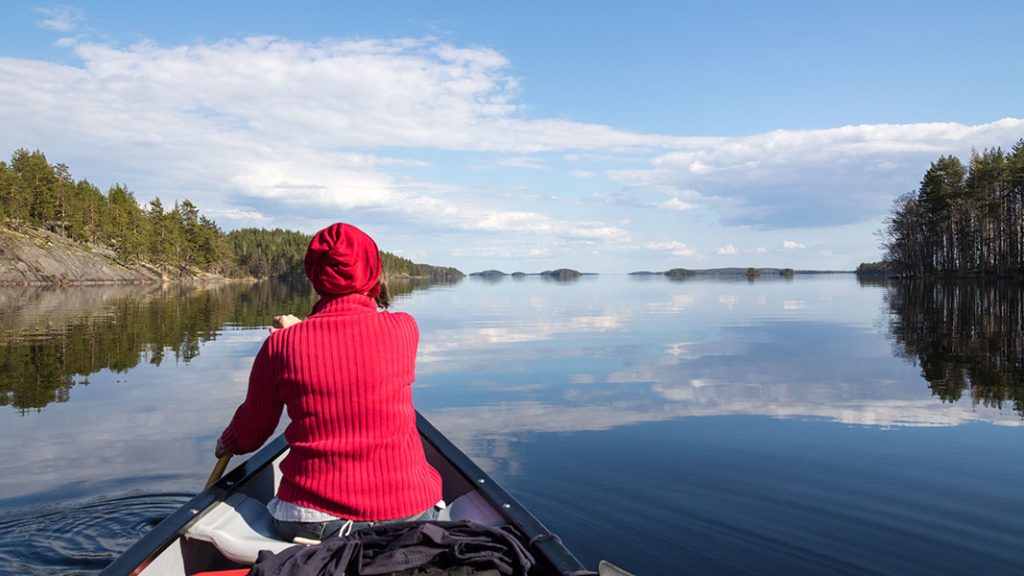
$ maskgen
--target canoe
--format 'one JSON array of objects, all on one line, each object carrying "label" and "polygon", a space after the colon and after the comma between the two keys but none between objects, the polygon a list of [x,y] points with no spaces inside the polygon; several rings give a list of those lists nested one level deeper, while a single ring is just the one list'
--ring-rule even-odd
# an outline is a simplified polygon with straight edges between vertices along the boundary
[{"label": "canoe", "polygon": [[[296,544],[278,539],[265,505],[273,495],[280,478],[278,464],[287,452],[287,443],[282,435],[271,441],[252,456],[162,521],[102,571],[102,576],[186,576],[200,572],[238,569],[250,566],[259,550],[279,551]],[[428,460],[442,474],[444,498],[449,504],[445,514],[451,520],[472,520],[489,526],[510,525],[521,534],[536,563],[530,574],[549,575],[592,574],[573,555],[540,521],[483,471],[421,415],[417,413],[417,424]]]}]

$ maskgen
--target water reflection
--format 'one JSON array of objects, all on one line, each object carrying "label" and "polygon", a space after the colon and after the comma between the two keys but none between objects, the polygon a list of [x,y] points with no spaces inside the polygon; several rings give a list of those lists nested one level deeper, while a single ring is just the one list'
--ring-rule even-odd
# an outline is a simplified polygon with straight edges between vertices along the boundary
[{"label": "water reflection", "polygon": [[972,404],[1000,408],[1010,403],[1016,412],[1024,417],[1024,289],[1019,283],[997,282],[926,283],[918,282],[900,282],[890,285],[886,299],[891,313],[890,332],[896,344],[897,354],[918,364],[923,377],[934,395],[946,402],[959,402],[966,392]]},{"label": "water reflection", "polygon": [[[415,396],[417,405],[441,430],[512,491],[591,565],[604,556],[642,574],[675,574],[684,565],[699,573],[936,573],[966,565],[975,573],[1022,573],[1013,552],[1024,508],[1016,483],[1024,472],[1020,436],[1024,423],[1011,400],[1016,371],[999,377],[1008,394],[1003,402],[978,400],[994,366],[1020,368],[1021,294],[1012,292],[897,291],[891,286],[858,284],[849,276],[797,278],[789,282],[607,277],[561,285],[533,276],[493,284],[474,280],[404,296],[397,285],[396,310],[412,313],[420,325],[421,341]],[[288,311],[304,316],[315,298],[307,288],[268,283],[200,288],[79,288],[62,291],[0,291],[0,344],[33,367],[4,364],[48,385],[41,392],[18,388],[19,402],[45,404],[48,395],[74,398],[21,418],[13,409],[0,410],[0,427],[9,439],[0,450],[0,564],[22,573],[88,573],[120,548],[203,484],[213,463],[212,446],[245,391],[248,370],[271,316]],[[966,383],[957,402],[948,381],[959,369]],[[5,397],[15,399],[10,378],[1,374]]]},{"label": "water reflection", "polygon": [[[68,402],[73,386],[89,384],[89,375],[105,369],[121,374],[143,363],[159,366],[166,361],[187,364],[198,355],[202,344],[216,339],[224,328],[264,328],[275,314],[291,313],[304,317],[317,299],[308,283],[269,282],[231,283],[197,286],[106,286],[63,288],[37,287],[0,289],[0,406],[9,405],[21,412],[41,409],[53,402]],[[393,299],[401,300],[414,290],[431,286],[427,280],[403,279],[389,283]]]},{"label": "water reflection", "polygon": [[[893,355],[888,329],[891,318],[927,316],[906,297],[893,296],[885,286],[861,286],[848,275],[778,282],[741,282],[695,279],[685,282],[646,278],[635,281],[604,277],[584,290],[562,293],[535,282],[530,288],[486,285],[478,298],[463,294],[474,306],[461,308],[461,322],[427,323],[420,360],[420,386],[433,388],[419,397],[426,412],[476,458],[493,459],[495,443],[509,441],[509,433],[593,431],[695,417],[744,415],[788,419],[818,419],[852,425],[878,427],[947,427],[978,421],[1010,426],[1022,425],[1020,416],[998,402],[948,404],[936,400],[911,365]],[[1000,336],[1001,362],[1021,367],[1020,349],[1012,346],[1021,337],[1018,319],[1012,316],[992,326],[1018,325],[1016,332]],[[960,330],[980,336],[988,330],[960,312],[955,321]],[[1017,371],[1001,376],[1002,390],[1021,380]],[[1011,311],[1015,305],[992,303],[989,314]],[[424,302],[424,309],[448,308]],[[897,299],[905,309],[889,309]],[[943,333],[935,328],[923,328],[924,333]],[[979,306],[988,306],[992,297],[981,299]]]}]

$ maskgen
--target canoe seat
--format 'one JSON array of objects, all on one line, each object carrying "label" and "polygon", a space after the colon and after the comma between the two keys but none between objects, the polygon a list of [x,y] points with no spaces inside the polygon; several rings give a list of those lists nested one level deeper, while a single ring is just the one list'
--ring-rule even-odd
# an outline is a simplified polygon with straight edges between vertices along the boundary
[{"label": "canoe seat", "polygon": [[[240,493],[234,493],[199,520],[185,532],[185,537],[211,543],[228,559],[242,565],[253,565],[260,550],[269,550],[276,553],[297,544],[279,539],[270,514],[263,502]],[[504,523],[503,517],[478,493],[470,492],[457,498],[440,512],[438,520],[468,520],[488,526],[498,526]]]},{"label": "canoe seat", "polygon": [[254,563],[260,550],[269,550],[275,553],[296,544],[279,539],[272,518],[263,502],[240,493],[234,493],[213,509],[186,531],[185,537],[211,543],[229,560],[244,565],[250,565]]}]

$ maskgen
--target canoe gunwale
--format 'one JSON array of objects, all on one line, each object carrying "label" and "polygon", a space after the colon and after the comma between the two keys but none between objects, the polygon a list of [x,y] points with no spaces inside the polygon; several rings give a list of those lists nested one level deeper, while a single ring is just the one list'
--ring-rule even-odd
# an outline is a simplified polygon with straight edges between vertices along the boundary
[{"label": "canoe gunwale", "polygon": [[193,524],[200,519],[216,505],[245,485],[245,481],[273,463],[276,458],[287,449],[288,445],[282,434],[272,440],[252,456],[233,469],[213,485],[198,494],[158,524],[125,552],[101,571],[100,576],[136,575],[146,568],[150,562],[167,548]]},{"label": "canoe gunwale", "polygon": [[588,572],[578,560],[562,543],[559,537],[550,531],[531,513],[438,430],[424,417],[417,412],[417,423],[421,436],[435,447],[441,455],[449,461],[455,469],[462,473],[489,502],[509,523],[517,528],[528,541],[523,543],[535,553],[539,552],[548,560],[548,564],[564,575],[569,575]]}]

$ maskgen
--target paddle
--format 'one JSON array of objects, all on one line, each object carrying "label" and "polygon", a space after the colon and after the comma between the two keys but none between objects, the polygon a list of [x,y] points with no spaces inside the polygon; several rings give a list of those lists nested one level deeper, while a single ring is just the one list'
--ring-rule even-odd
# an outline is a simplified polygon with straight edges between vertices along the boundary
[{"label": "paddle", "polygon": [[225,454],[219,458],[213,469],[205,487],[208,488],[218,481],[223,474],[231,458],[232,454]]}]

